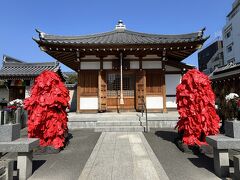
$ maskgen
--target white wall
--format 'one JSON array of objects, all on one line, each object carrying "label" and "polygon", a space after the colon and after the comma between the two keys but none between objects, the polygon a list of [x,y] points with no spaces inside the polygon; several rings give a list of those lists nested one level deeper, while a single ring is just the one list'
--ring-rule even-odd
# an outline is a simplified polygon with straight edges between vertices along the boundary
[{"label": "white wall", "polygon": [[25,89],[25,98],[31,97],[30,96],[31,86],[26,86]]},{"label": "white wall", "polygon": [[80,109],[83,110],[97,110],[98,108],[98,97],[80,97]]},{"label": "white wall", "polygon": [[166,107],[169,108],[177,108],[176,99],[176,97],[166,97]]},{"label": "white wall", "polygon": [[[224,64],[227,64],[229,60],[235,58],[235,62],[240,62],[240,40],[239,42],[240,36],[240,6],[237,7],[235,11],[238,11],[236,15],[232,18],[227,20],[227,22],[223,29],[223,36],[224,60]],[[228,29],[231,28],[231,36],[227,38],[226,35],[226,30]],[[231,44],[233,44],[232,49],[232,51],[230,52],[227,51],[227,47]]]},{"label": "white wall", "polygon": [[[167,79],[165,79],[166,85],[166,95],[176,95],[176,88],[179,83],[180,85],[181,79],[181,74],[166,74],[165,78]],[[176,99],[176,97],[166,97],[166,107],[169,108],[177,108]]]},{"label": "white wall", "polygon": [[162,67],[162,62],[160,61],[142,61],[142,68],[145,69],[161,69]]},{"label": "white wall", "polygon": [[161,96],[146,96],[146,103],[147,109],[162,109],[163,107],[163,97]]},{"label": "white wall", "polygon": [[176,89],[177,85],[181,82],[181,74],[167,74],[165,75],[166,89],[166,94],[169,95],[176,95]]},{"label": "white wall", "polygon": [[100,69],[100,62],[81,62],[81,69],[92,70]]},{"label": "white wall", "polygon": [[70,106],[70,111],[75,112],[76,112],[77,108],[77,89],[69,89],[69,94],[70,98],[69,102]]},{"label": "white wall", "polygon": [[107,61],[103,62],[103,69],[112,69],[112,62],[110,61]]},{"label": "white wall", "polygon": [[139,61],[130,61],[130,69],[139,69]]},{"label": "white wall", "polygon": [[182,69],[178,68],[171,66],[165,65],[165,70],[168,71],[182,71],[180,70]]}]

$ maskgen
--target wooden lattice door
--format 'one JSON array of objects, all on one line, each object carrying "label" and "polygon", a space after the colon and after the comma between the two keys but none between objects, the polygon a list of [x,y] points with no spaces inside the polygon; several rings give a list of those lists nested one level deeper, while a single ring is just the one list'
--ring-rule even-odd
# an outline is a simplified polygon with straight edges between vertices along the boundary
[{"label": "wooden lattice door", "polygon": [[146,84],[145,71],[140,71],[136,72],[136,109],[137,111],[141,111],[144,101],[145,103],[146,93]]}]

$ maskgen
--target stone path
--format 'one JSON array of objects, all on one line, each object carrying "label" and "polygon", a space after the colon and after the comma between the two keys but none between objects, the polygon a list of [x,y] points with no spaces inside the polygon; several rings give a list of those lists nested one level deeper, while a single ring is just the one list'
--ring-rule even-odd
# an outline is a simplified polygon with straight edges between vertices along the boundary
[{"label": "stone path", "polygon": [[161,165],[152,150],[145,138],[143,134],[139,132],[104,132],[100,137],[95,147],[84,168],[78,180],[121,180],[125,179],[130,180],[167,180],[169,179]]}]

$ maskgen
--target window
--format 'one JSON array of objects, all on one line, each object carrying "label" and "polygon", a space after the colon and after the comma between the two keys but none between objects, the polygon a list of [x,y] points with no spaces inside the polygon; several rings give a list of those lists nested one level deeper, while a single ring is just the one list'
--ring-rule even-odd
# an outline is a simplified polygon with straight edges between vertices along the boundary
[{"label": "window", "polygon": [[224,37],[227,38],[231,37],[232,27],[232,25],[228,26],[224,31]]},{"label": "window", "polygon": [[231,31],[230,31],[226,33],[226,38],[229,38],[231,35]]},{"label": "window", "polygon": [[239,12],[239,8],[236,9],[236,10],[231,13],[228,17],[229,21],[230,20]]},{"label": "window", "polygon": [[227,51],[229,54],[232,50],[232,48],[233,44],[231,44],[227,46]]}]

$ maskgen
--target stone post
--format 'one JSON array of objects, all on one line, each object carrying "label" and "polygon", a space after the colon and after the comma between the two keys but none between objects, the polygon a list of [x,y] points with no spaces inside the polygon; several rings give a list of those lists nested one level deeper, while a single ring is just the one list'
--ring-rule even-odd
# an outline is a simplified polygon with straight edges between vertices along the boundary
[{"label": "stone post", "polygon": [[15,114],[16,112],[16,123],[17,123],[21,124],[22,127],[22,125],[20,121],[21,117],[21,108],[19,107],[17,108]]},{"label": "stone post", "polygon": [[1,126],[3,122],[2,121],[2,110],[0,110],[0,124]]},{"label": "stone post", "polygon": [[214,158],[214,169],[217,176],[222,177],[227,177],[229,174],[229,158],[228,149],[216,149],[214,146],[213,150]]},{"label": "stone post", "polygon": [[4,111],[4,124],[7,124],[8,114],[8,112],[6,111]]},{"label": "stone post", "polygon": [[32,151],[30,152],[20,152],[18,153],[17,162],[17,168],[20,169],[19,172],[19,180],[25,180],[29,178],[32,174],[32,157],[33,153]]},{"label": "stone post", "polygon": [[234,157],[233,155],[234,165],[234,176],[236,179],[240,179],[240,163],[239,165],[240,161],[240,155],[235,155]]}]

